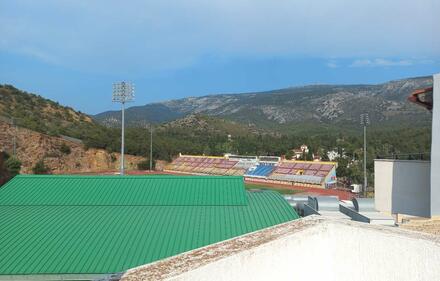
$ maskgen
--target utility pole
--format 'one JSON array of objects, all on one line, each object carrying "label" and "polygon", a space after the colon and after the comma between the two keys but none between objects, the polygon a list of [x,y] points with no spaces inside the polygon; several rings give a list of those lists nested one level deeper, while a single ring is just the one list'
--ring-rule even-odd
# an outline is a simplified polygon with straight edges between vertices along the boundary
[{"label": "utility pole", "polygon": [[120,102],[122,106],[121,117],[121,147],[120,170],[120,175],[124,175],[124,151],[125,143],[124,145],[125,131],[125,103],[134,100],[134,88],[131,83],[123,82],[113,84],[113,91],[112,102]]},{"label": "utility pole", "polygon": [[149,156],[150,160],[149,158],[150,166],[150,173],[152,170],[152,146],[153,142],[152,123],[150,123],[150,158]]},{"label": "utility pole", "polygon": [[10,121],[11,125],[11,129],[12,127],[14,132],[13,135],[13,156],[16,157],[17,157],[17,138],[18,132],[17,119],[21,119],[22,118],[11,117]]},{"label": "utility pole", "polygon": [[366,167],[367,163],[367,148],[366,131],[366,127],[370,124],[368,112],[360,115],[360,120],[362,127],[363,125],[364,143],[363,152],[364,156],[363,159],[364,185],[364,197],[367,197],[367,171]]},{"label": "utility pole", "polygon": [[17,126],[16,126],[14,117],[12,117],[11,121],[11,125],[14,129],[13,142],[13,156],[16,157],[16,142],[17,130]]}]

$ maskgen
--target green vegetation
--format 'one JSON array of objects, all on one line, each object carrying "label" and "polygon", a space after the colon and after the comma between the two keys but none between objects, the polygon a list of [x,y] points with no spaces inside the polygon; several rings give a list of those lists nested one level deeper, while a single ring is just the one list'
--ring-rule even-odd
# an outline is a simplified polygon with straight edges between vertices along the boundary
[{"label": "green vegetation", "polygon": [[22,164],[20,160],[13,156],[11,157],[8,153],[4,152],[0,152],[0,186],[8,181],[20,173],[21,168],[21,164]]},{"label": "green vegetation", "polygon": [[[137,164],[138,169],[141,170],[150,170],[150,163],[149,159],[146,159],[142,161]],[[155,167],[155,163],[156,164],[154,160],[152,162],[152,168],[154,171]]]},{"label": "green vegetation", "polygon": [[60,147],[60,152],[62,152],[62,153],[67,155],[71,153],[71,149],[70,146],[69,146],[64,143],[62,143]]},{"label": "green vegetation", "polygon": [[50,170],[50,169],[45,165],[44,160],[39,160],[32,169],[33,173],[36,174],[48,174]]},{"label": "green vegetation", "polygon": [[[362,172],[363,146],[362,129],[343,125],[342,123],[318,123],[309,121],[281,124],[260,120],[259,127],[235,116],[227,116],[223,119],[216,117],[200,115],[189,115],[187,117],[153,127],[153,161],[160,159],[170,161],[179,153],[188,154],[222,155],[228,153],[247,155],[285,155],[287,159],[293,157],[291,150],[307,143],[310,152],[302,157],[311,160],[312,154],[321,156],[323,160],[328,160],[327,151],[336,151],[342,156],[337,159],[339,166],[337,172],[339,178],[345,179],[347,184],[362,182],[363,177]],[[0,85],[0,115],[15,119],[16,123],[20,126],[51,135],[65,135],[83,140],[86,147],[102,148],[111,153],[120,151],[120,129],[105,127],[92,120],[89,116],[39,96],[21,91],[9,85]],[[369,177],[369,182],[373,184],[373,159],[388,157],[405,157],[409,159],[420,158],[429,159],[431,136],[430,123],[424,121],[427,113],[415,108],[415,116],[423,115],[421,123],[400,117],[401,122],[390,125],[377,124],[368,129],[367,158],[367,166]],[[126,131],[126,153],[145,157],[147,159],[149,155],[149,128],[129,127]],[[70,154],[70,147],[62,145],[59,152]],[[39,163],[38,172],[47,173],[43,162]],[[262,105],[270,96],[255,97]],[[319,94],[308,93],[314,98],[325,95],[325,91],[318,91]],[[141,169],[149,168],[148,161],[139,165]],[[278,100],[284,100],[282,94],[273,96]],[[113,154],[112,161],[117,161]],[[401,96],[408,94],[404,91]]]},{"label": "green vegetation", "polygon": [[0,85],[0,115],[13,120],[15,124],[35,131],[54,136],[65,135],[83,140],[86,146],[105,148],[108,144],[104,139],[111,139],[114,137],[108,129],[103,126],[96,123],[90,117],[71,108],[63,106],[58,103],[40,96],[21,91],[10,85]]},{"label": "green vegetation", "polygon": [[10,176],[13,177],[19,174],[21,169],[21,166],[22,164],[20,160],[14,157],[11,157],[5,161],[5,167]]},{"label": "green vegetation", "polygon": [[282,194],[294,194],[302,191],[292,189],[284,188],[271,187],[262,185],[245,183],[245,188],[248,190],[258,189],[256,190],[269,190],[278,192]]}]

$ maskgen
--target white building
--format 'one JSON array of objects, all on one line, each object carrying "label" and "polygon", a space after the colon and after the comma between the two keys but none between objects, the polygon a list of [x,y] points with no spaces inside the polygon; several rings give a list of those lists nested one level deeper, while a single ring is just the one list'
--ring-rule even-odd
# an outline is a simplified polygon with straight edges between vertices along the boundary
[{"label": "white building", "polygon": [[294,153],[294,158],[297,159],[301,159],[302,156],[303,158],[303,155],[308,153],[309,151],[308,147],[306,147],[308,146],[304,144],[302,145],[301,145],[299,149],[292,149],[293,155]]},{"label": "white building", "polygon": [[411,98],[412,101],[425,106],[428,110],[432,108],[432,126],[431,157],[431,161],[407,160],[391,160],[387,159],[375,160],[375,206],[377,210],[393,214],[400,214],[413,216],[428,217],[440,216],[440,102],[435,102],[440,100],[440,73],[433,76],[433,88],[428,88],[415,92]]}]

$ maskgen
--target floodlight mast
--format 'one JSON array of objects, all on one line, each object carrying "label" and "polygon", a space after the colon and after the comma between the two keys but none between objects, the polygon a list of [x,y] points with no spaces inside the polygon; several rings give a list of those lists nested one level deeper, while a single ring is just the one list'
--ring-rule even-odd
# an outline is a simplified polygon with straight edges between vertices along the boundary
[{"label": "floodlight mast", "polygon": [[150,163],[149,162],[150,173],[152,170],[152,151],[153,147],[152,149],[153,141],[153,128],[151,122],[150,125],[150,157],[149,161]]},{"label": "floodlight mast", "polygon": [[125,103],[128,102],[133,101],[134,97],[134,87],[131,83],[125,82],[121,82],[113,84],[113,89],[112,102],[120,102],[122,107],[121,114],[121,147],[120,170],[120,175],[124,175],[124,151],[125,143],[124,145],[125,129]]},{"label": "floodlight mast", "polygon": [[363,158],[364,186],[364,197],[367,197],[367,178],[366,163],[367,159],[366,134],[366,128],[370,123],[368,112],[360,115],[360,122],[363,127],[364,139],[364,149],[363,147],[364,153]]}]

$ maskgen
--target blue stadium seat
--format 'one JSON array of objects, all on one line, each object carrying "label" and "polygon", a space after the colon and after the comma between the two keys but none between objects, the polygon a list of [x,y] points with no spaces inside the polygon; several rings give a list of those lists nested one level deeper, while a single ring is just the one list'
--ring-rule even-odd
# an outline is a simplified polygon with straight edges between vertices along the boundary
[{"label": "blue stadium seat", "polygon": [[250,168],[245,174],[245,176],[256,177],[266,177],[270,174],[271,174],[275,167],[273,164],[264,164],[260,163],[254,168]]}]

